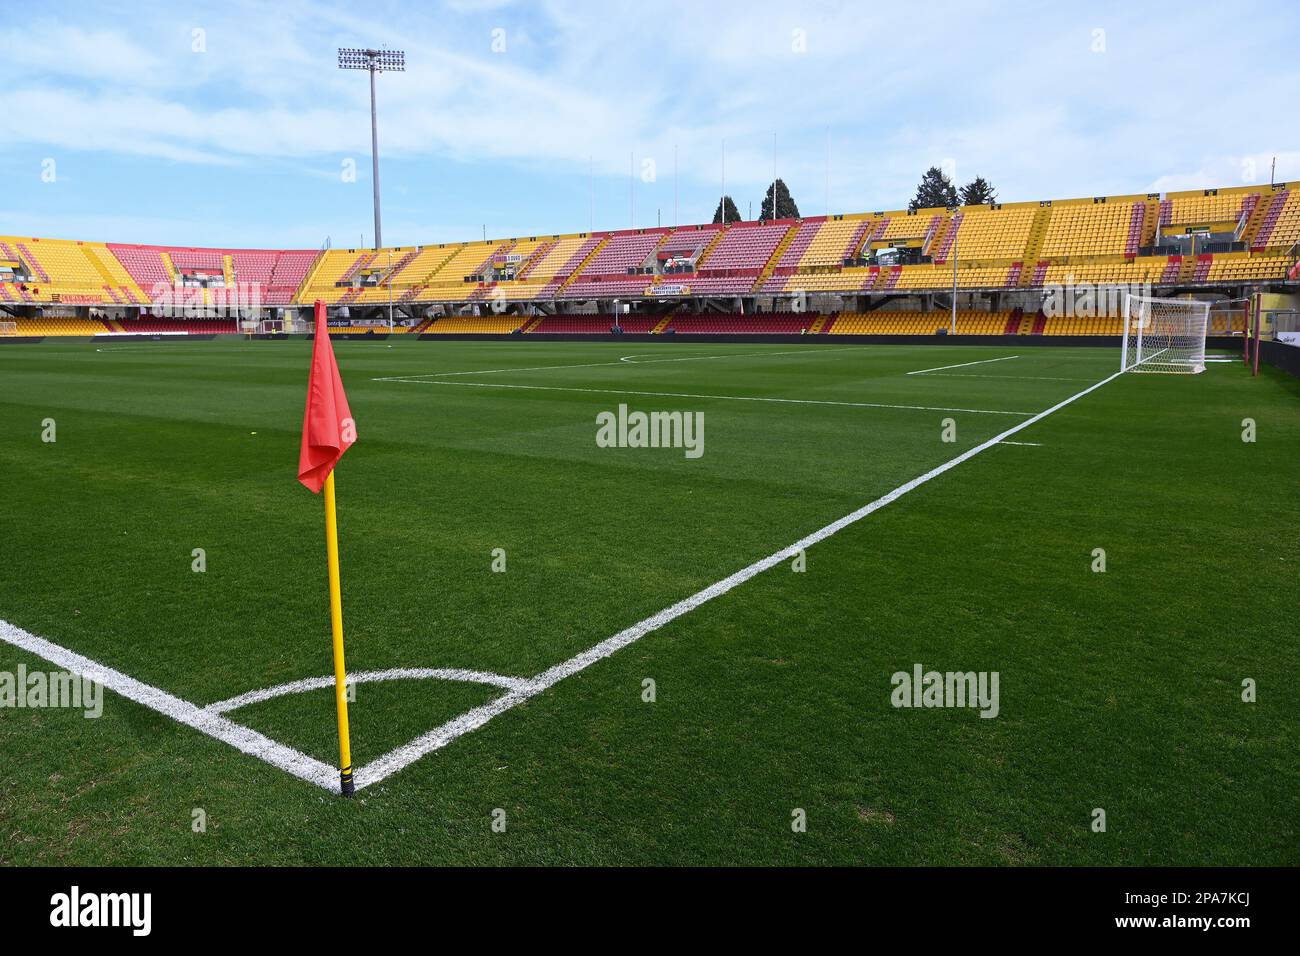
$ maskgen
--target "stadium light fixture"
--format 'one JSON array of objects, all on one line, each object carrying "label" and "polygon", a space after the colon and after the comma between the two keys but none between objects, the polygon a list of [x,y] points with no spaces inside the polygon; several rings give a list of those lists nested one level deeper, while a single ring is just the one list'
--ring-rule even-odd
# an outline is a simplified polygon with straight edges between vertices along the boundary
[{"label": "stadium light fixture", "polygon": [[381,72],[405,72],[405,52],[400,50],[344,48],[338,48],[338,68],[346,70],[367,70],[370,76],[371,123],[372,131],[372,178],[375,228],[374,245],[377,250],[382,247],[382,234],[380,204],[380,196],[375,75]]}]

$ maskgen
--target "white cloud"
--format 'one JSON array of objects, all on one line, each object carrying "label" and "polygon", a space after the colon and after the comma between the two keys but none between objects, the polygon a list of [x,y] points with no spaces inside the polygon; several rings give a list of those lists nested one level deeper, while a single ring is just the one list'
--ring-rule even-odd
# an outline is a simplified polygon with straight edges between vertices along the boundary
[{"label": "white cloud", "polygon": [[[478,186],[486,168],[502,183],[572,181],[575,202],[562,222],[514,208],[506,216],[533,231],[586,227],[585,183],[590,156],[615,223],[624,224],[628,152],[656,160],[659,182],[638,185],[638,221],[672,205],[672,150],[677,146],[685,219],[720,191],[722,142],[726,140],[727,186],[743,209],[770,181],[772,132],[777,131],[778,170],[808,213],[825,211],[827,130],[831,141],[830,190],[835,211],[897,208],[908,201],[923,168],[952,157],[961,182],[983,174],[1007,201],[1240,183],[1242,156],[1280,155],[1279,177],[1295,178],[1300,132],[1277,109],[1300,94],[1300,69],[1280,54],[1295,24],[1260,30],[1250,4],[1209,28],[1193,8],[1174,19],[1157,10],[1104,4],[1081,16],[1063,8],[939,4],[926,9],[936,31],[918,37],[911,7],[767,0],[707,5],[670,0],[654,5],[521,4],[456,0],[442,9],[318,4],[207,3],[110,17],[89,6],[81,16],[11,25],[4,48],[13,69],[0,129],[4,141],[44,150],[76,150],[197,165],[194,183],[213,165],[322,170],[326,180],[341,156],[353,156],[368,174],[369,98],[365,75],[335,69],[335,46],[389,44],[407,49],[408,72],[379,77],[381,149],[386,159],[433,165],[456,181],[428,179],[430,191]],[[491,29],[506,29],[507,52],[491,52]],[[194,28],[205,30],[206,53],[190,52]],[[1106,29],[1105,53],[1094,52],[1092,30]],[[797,29],[807,52],[791,47]]]}]

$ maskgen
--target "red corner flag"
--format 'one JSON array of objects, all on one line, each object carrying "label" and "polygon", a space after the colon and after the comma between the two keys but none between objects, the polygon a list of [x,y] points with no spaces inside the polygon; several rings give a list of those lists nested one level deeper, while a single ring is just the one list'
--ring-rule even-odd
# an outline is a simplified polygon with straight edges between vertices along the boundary
[{"label": "red corner flag", "polygon": [[315,335],[300,453],[298,480],[314,493],[320,493],[326,479],[344,453],[356,440],[356,431],[329,337],[324,303],[318,300],[315,304]]}]

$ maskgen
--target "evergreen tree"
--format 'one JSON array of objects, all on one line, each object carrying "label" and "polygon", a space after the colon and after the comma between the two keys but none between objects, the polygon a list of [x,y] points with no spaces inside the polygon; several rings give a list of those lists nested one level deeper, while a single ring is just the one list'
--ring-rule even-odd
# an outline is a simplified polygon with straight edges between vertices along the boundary
[{"label": "evergreen tree", "polygon": [[719,203],[712,220],[714,224],[722,223],[723,207],[725,202],[726,222],[728,223],[740,221],[740,217],[736,206],[731,197],[728,195],[722,198]]},{"label": "evergreen tree", "polygon": [[973,181],[961,188],[960,193],[961,206],[970,206],[997,203],[997,197],[996,192],[992,185],[981,177],[976,177]]},{"label": "evergreen tree", "polygon": [[958,205],[957,189],[939,167],[932,166],[924,174],[918,186],[916,195],[909,205],[909,210],[914,211],[923,208],[948,208]]},{"label": "evergreen tree", "polygon": [[[800,214],[797,206],[793,200],[783,179],[777,178],[775,182],[776,198],[776,219],[790,219],[799,218]],[[771,214],[772,204],[773,186],[769,185],[761,205],[759,221],[765,221],[773,218]]]}]

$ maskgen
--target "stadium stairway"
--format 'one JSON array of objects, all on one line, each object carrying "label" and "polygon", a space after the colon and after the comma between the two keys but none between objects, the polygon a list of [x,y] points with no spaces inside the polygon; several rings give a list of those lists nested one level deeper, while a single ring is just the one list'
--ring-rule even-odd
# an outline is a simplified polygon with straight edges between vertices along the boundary
[{"label": "stadium stairway", "polygon": [[[1052,206],[1043,206],[1038,210],[1030,227],[1029,240],[1022,263],[1020,278],[1020,286],[1042,285],[1042,277],[1046,271],[1046,263],[1039,261],[1040,252],[1046,235],[1052,212]],[[1036,262],[1035,270],[1027,270],[1023,268],[1023,263]]]},{"label": "stadium stairway", "polygon": [[605,235],[591,249],[587,255],[561,282],[555,290],[556,295],[565,290],[602,250],[609,243],[609,237]]}]

